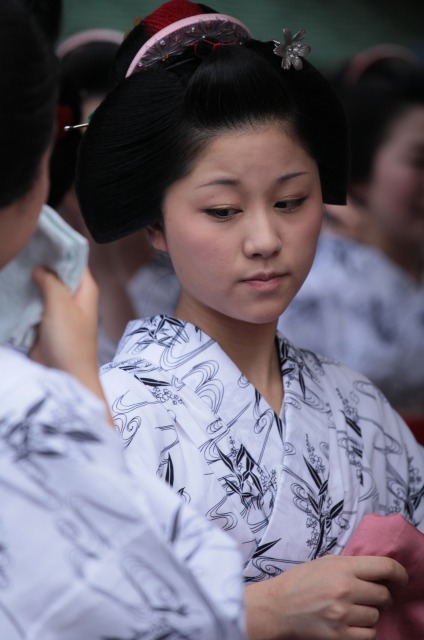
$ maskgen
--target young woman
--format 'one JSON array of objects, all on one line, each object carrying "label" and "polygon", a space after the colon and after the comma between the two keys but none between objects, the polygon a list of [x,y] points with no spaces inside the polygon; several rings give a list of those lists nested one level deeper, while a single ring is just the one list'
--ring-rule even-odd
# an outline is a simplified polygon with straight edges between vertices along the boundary
[{"label": "young woman", "polygon": [[[32,361],[3,343],[0,347],[0,637],[4,640],[55,640],[121,638],[228,638],[244,638],[240,558],[233,542],[194,513],[162,483],[147,473],[132,478],[124,467],[117,435],[108,424],[106,408],[97,373],[96,333],[97,323],[97,293],[93,282],[87,271],[74,298],[53,274],[40,267],[34,274],[45,298],[45,309]],[[56,104],[56,64],[35,26],[16,0],[2,0],[0,7],[0,153],[2,170],[0,176],[0,267],[2,271],[31,239],[48,191],[49,152]],[[6,300],[0,284],[1,319],[11,300]]]},{"label": "young woman", "polygon": [[[424,71],[407,51],[396,47],[382,46],[359,54],[341,69],[334,82],[346,108],[352,132],[352,170],[349,190],[350,210],[356,213],[356,222],[348,237],[341,234],[338,227],[328,227],[321,237],[313,268],[294,303],[281,318],[279,327],[289,337],[304,347],[343,361],[368,376],[382,391],[401,414],[408,418],[421,416],[421,435],[424,439]],[[346,217],[344,212],[338,216],[341,221]]]},{"label": "young woman", "polygon": [[303,34],[284,32],[285,44],[253,40],[247,28],[237,20],[183,0],[173,0],[143,20],[126,39],[117,62],[123,78],[94,113],[80,149],[77,189],[87,225],[96,240],[106,243],[147,225],[154,248],[168,252],[183,290],[174,317],[158,316],[130,323],[113,362],[103,369],[102,382],[116,423],[125,442],[127,461],[134,473],[150,467],[177,492],[238,541],[244,557],[249,631],[252,638],[374,639],[379,609],[390,605],[389,585],[403,578],[388,558],[342,558],[338,555],[365,514],[399,512],[417,525],[424,526],[423,482],[424,454],[400,418],[368,379],[334,362],[297,348],[276,331],[277,320],[297,292],[311,267],[322,220],[323,203],[344,203],[347,178],[347,137],[344,113],[325,79],[304,58]]}]

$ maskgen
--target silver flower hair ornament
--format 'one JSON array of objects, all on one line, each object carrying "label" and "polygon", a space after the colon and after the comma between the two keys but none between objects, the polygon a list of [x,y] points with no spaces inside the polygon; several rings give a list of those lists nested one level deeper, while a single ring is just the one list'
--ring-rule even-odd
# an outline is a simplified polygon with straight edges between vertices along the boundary
[{"label": "silver flower hair ornament", "polygon": [[301,58],[311,52],[311,46],[301,43],[306,33],[304,29],[299,30],[293,37],[291,30],[284,28],[283,30],[284,40],[283,44],[277,41],[274,41],[275,46],[274,53],[282,58],[281,67],[287,71],[292,66],[297,70],[302,69],[303,65]]}]

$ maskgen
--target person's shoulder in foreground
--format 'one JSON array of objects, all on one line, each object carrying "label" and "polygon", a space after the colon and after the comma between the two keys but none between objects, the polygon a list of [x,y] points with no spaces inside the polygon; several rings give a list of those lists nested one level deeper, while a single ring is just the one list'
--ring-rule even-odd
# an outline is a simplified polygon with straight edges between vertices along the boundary
[{"label": "person's shoulder in foreground", "polygon": [[[125,469],[117,435],[107,424],[103,403],[67,374],[32,363],[24,356],[6,347],[0,347],[0,376],[2,380],[0,420],[0,499],[2,506],[0,521],[0,635],[5,640],[17,640],[24,637],[49,639],[127,637],[159,638],[168,637],[207,638],[226,637],[230,640],[243,637],[238,554],[233,543],[189,509],[157,479],[141,472],[135,481]],[[217,553],[222,563],[219,573],[214,569]]]}]

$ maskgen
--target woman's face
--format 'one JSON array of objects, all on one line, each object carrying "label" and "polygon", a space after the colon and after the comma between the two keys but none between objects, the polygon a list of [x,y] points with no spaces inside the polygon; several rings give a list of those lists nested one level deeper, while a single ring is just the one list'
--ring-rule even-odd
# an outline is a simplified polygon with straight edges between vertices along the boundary
[{"label": "woman's face", "polygon": [[397,242],[416,245],[424,243],[424,106],[417,106],[409,109],[393,123],[388,137],[375,156],[372,175],[368,183],[359,188],[367,210],[375,227],[388,237],[392,237]]},{"label": "woman's face", "polygon": [[163,209],[164,231],[160,227],[152,232],[154,247],[169,253],[182,287],[182,297],[177,311],[178,316],[195,324],[207,318],[223,317],[254,324],[274,323],[290,302],[302,284],[312,264],[322,220],[322,198],[317,163],[277,124],[271,124],[252,130],[223,133],[210,140],[189,174],[172,185],[165,194]]},{"label": "woman's face", "polygon": [[50,147],[44,154],[41,159],[38,172],[33,185],[29,192],[11,205],[0,210],[0,268],[4,266],[16,256],[25,246],[31,238],[36,228],[41,210],[43,205],[46,201],[49,189],[49,169]]}]

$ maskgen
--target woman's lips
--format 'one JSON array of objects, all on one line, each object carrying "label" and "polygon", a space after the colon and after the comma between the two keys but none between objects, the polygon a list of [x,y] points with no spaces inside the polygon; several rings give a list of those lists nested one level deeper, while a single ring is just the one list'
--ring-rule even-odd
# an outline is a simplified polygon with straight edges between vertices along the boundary
[{"label": "woman's lips", "polygon": [[278,287],[284,275],[276,273],[258,273],[260,274],[255,274],[242,281],[251,286],[251,287],[260,291],[271,291]]}]

